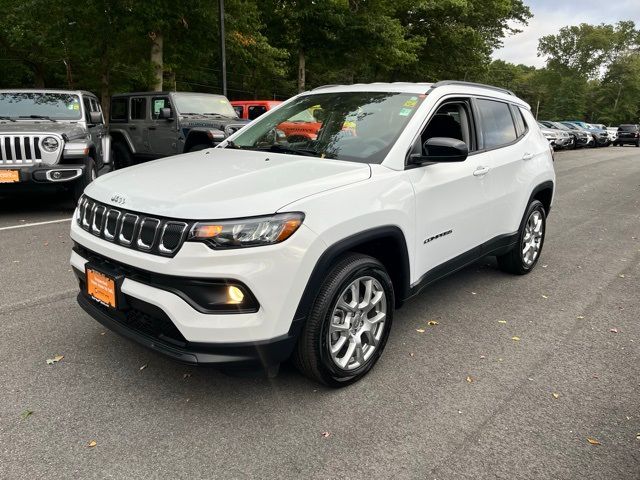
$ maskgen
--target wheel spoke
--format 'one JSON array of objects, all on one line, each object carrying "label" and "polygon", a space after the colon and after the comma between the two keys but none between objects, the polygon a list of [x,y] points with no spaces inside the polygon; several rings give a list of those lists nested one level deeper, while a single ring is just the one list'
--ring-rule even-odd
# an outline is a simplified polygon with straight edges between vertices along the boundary
[{"label": "wheel spoke", "polygon": [[352,340],[354,339],[350,339],[350,341],[349,345],[345,354],[342,358],[337,359],[338,363],[341,368],[346,368],[353,355],[356,348],[356,343]]},{"label": "wheel spoke", "polygon": [[331,346],[331,352],[334,356],[335,355],[341,350],[345,343],[348,339],[348,335],[341,335],[336,342],[336,343]]},{"label": "wheel spoke", "polygon": [[355,359],[361,366],[364,362],[364,352],[362,343],[360,337],[356,337],[354,344],[355,346]]},{"label": "wheel spoke", "polygon": [[373,285],[373,281],[374,280],[370,279],[364,282],[365,286],[365,290],[363,296],[362,302],[359,303],[358,306],[359,309],[363,309],[367,308],[370,304],[371,302]]}]

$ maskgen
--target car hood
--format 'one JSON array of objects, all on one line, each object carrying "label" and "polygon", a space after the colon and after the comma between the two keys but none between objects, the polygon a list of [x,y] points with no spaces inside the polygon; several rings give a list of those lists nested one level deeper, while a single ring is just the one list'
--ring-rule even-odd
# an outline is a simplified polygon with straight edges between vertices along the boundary
[{"label": "car hood", "polygon": [[56,122],[42,121],[20,121],[0,123],[0,134],[14,134],[39,133],[50,133],[65,134],[70,140],[87,136],[84,130],[80,125],[73,123]]},{"label": "car hood", "polygon": [[215,148],[158,160],[116,171],[100,177],[88,186],[85,193],[93,199],[128,210],[173,218],[198,220],[207,219],[223,219],[270,214],[301,198],[371,178],[370,165],[352,162],[261,152]]}]

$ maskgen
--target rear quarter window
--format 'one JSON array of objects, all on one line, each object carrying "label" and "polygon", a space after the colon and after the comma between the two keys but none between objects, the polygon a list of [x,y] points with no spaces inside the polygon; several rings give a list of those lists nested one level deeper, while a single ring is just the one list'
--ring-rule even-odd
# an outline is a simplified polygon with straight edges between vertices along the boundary
[{"label": "rear quarter window", "polygon": [[509,104],[496,100],[478,99],[477,103],[481,120],[484,143],[484,149],[490,149],[505,145],[514,142],[517,138],[516,128],[514,122],[510,109]]}]

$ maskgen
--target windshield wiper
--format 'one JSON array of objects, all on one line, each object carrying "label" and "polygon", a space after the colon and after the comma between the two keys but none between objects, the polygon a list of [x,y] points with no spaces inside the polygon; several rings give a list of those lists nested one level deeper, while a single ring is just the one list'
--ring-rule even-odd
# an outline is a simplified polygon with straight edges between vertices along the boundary
[{"label": "windshield wiper", "polygon": [[48,116],[38,115],[31,115],[27,116],[20,116],[17,118],[24,118],[37,119],[48,120],[55,123],[57,121]]},{"label": "windshield wiper", "polygon": [[231,116],[218,113],[202,113],[202,115],[211,116],[221,117],[222,118],[237,119],[237,117],[233,117]]},{"label": "windshield wiper", "polygon": [[0,120],[8,120],[12,122],[16,122],[16,120],[11,117],[7,116],[0,116]]},{"label": "windshield wiper", "polygon": [[321,155],[314,150],[308,149],[301,149],[288,147],[281,145],[274,144],[269,146],[263,147],[259,147],[249,148],[252,150],[265,151],[269,151],[277,153],[293,154],[298,155],[318,157]]}]

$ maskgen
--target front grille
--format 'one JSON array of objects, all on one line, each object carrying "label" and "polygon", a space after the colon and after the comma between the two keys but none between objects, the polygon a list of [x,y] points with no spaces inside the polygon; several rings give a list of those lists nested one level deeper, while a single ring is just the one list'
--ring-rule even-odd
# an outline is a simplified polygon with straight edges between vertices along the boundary
[{"label": "front grille", "polygon": [[36,164],[42,162],[42,155],[39,144],[41,137],[29,135],[0,135],[0,165],[13,165]]},{"label": "front grille", "polygon": [[79,226],[92,234],[125,247],[167,257],[173,257],[178,251],[186,239],[191,223],[126,211],[108,206],[84,196],[79,205]]}]

